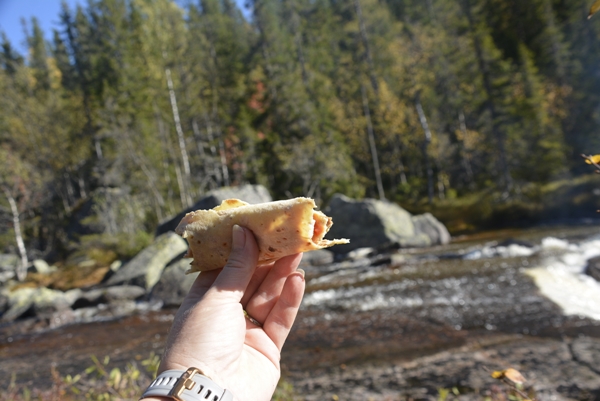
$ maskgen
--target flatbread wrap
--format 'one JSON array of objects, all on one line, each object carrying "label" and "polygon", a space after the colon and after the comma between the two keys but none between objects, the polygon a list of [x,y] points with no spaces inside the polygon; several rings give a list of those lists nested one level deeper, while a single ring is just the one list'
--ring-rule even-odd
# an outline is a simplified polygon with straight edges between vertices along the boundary
[{"label": "flatbread wrap", "polygon": [[251,205],[238,199],[224,200],[221,205],[209,210],[200,210],[188,213],[181,221],[175,231],[188,241],[189,249],[185,257],[194,259],[187,273],[217,269],[224,267],[231,251],[232,229],[235,224],[251,229],[256,238],[259,250],[258,265],[266,264],[288,255],[348,243],[347,239],[328,240],[323,238],[333,224],[332,219],[320,211],[314,210],[316,206],[313,199],[300,197],[292,199]]}]

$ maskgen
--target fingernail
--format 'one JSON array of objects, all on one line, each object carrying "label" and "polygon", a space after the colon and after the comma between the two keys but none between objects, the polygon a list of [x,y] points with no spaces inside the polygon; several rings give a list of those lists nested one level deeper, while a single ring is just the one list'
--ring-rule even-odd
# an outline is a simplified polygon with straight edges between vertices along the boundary
[{"label": "fingernail", "polygon": [[244,229],[240,226],[236,224],[236,225],[233,226],[232,235],[232,248],[244,248],[245,244],[245,234]]},{"label": "fingernail", "polygon": [[305,277],[305,271],[303,269],[299,268],[295,271],[301,274],[304,279]]}]

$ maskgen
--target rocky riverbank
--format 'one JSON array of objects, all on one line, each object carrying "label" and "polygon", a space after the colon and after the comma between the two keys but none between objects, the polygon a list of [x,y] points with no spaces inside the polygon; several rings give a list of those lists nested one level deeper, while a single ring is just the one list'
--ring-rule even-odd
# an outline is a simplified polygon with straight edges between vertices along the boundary
[{"label": "rocky riverbank", "polygon": [[[536,400],[600,400],[600,370],[597,363],[600,359],[600,338],[584,336],[564,339],[545,338],[517,335],[495,335],[470,338],[465,345],[425,356],[382,363],[352,364],[342,364],[330,369],[288,374],[288,378],[292,382],[304,401],[329,400],[365,401],[370,400],[439,400],[442,394],[449,394],[449,398],[462,400],[505,399],[509,387],[490,376],[492,371],[516,367],[525,377],[524,392]],[[600,330],[596,330],[596,336],[600,335]]]},{"label": "rocky riverbank", "polygon": [[[82,323],[102,319],[122,317],[140,311],[157,310],[163,307],[179,305],[193,282],[195,275],[185,276],[190,261],[181,258],[187,249],[187,242],[172,231],[182,216],[178,216],[160,225],[157,231],[158,235],[151,244],[125,263],[114,261],[108,266],[98,266],[98,260],[82,259],[74,269],[77,276],[89,270],[89,275],[65,284],[61,277],[67,273],[55,266],[49,266],[44,260],[35,260],[30,269],[34,278],[25,283],[18,283],[13,280],[15,265],[20,261],[16,255],[1,255],[0,260],[0,322],[8,323],[20,318],[35,317],[39,320],[37,327],[47,322],[47,328],[55,328],[65,324]],[[350,238],[352,243],[335,250],[336,254],[326,251],[307,257],[308,265],[316,264],[320,266],[338,260],[351,260],[363,258],[369,253],[375,253],[382,247],[388,250],[410,247],[426,247],[450,242],[450,236],[445,227],[430,214],[414,216],[395,204],[368,199],[360,201],[339,195],[333,198],[329,212],[336,222],[335,227],[340,237]],[[220,204],[224,199],[235,198],[245,199],[253,203],[266,202],[272,200],[264,187],[248,185],[237,189],[225,188],[214,191],[199,201],[192,209],[211,208]],[[349,253],[361,247],[370,247],[366,253]]]},{"label": "rocky riverbank", "polygon": [[[293,385],[300,400],[437,400],[442,396],[467,400],[506,396],[500,384],[491,377],[489,371],[516,368],[527,378],[526,387],[540,400],[597,400],[600,380],[596,361],[600,360],[600,299],[600,285],[594,278],[600,249],[597,227],[549,227],[542,229],[498,232],[454,239],[452,243],[423,248],[405,248],[407,234],[394,225],[380,225],[388,237],[344,253],[321,251],[305,254],[302,267],[306,270],[307,292],[296,324],[281,358],[285,379]],[[183,275],[188,261],[179,259],[186,246],[178,236],[167,233],[157,236],[155,243],[118,269],[108,271],[89,287],[60,290],[23,286],[4,298],[4,315],[18,320],[0,323],[0,376],[6,381],[14,374],[17,382],[36,386],[51,385],[50,368],[54,365],[61,374],[74,374],[88,366],[90,355],[107,356],[120,365],[161,351],[176,307],[195,277]],[[341,202],[390,216],[390,207],[340,198]],[[423,239],[424,227],[407,213],[415,237]]]},{"label": "rocky riverbank", "polygon": [[[309,292],[305,298],[303,314],[290,339],[286,363],[289,379],[306,400],[438,400],[442,395],[460,400],[507,399],[506,386],[491,377],[491,371],[517,368],[526,377],[525,390],[538,400],[597,400],[600,388],[600,321],[596,317],[600,284],[584,273],[593,270],[600,245],[596,228],[582,229],[563,228],[548,230],[528,230],[516,236],[514,232],[496,232],[495,241],[473,242],[468,238],[445,247],[399,254],[405,259],[367,268],[356,265],[346,270],[329,273],[309,281]],[[550,280],[538,280],[534,272],[546,272],[545,277],[559,277],[564,284],[556,294]],[[578,299],[589,307],[574,310]]]}]

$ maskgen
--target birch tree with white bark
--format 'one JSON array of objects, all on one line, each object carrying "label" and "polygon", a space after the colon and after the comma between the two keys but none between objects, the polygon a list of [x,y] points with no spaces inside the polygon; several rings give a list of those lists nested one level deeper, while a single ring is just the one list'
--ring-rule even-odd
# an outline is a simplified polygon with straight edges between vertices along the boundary
[{"label": "birch tree with white bark", "polygon": [[24,281],[26,277],[29,261],[24,237],[22,216],[29,206],[31,208],[34,199],[35,175],[33,168],[7,147],[5,146],[0,148],[0,197],[2,198],[0,204],[7,204],[11,218],[15,244],[19,254],[20,262],[16,268],[15,275],[19,281]]}]

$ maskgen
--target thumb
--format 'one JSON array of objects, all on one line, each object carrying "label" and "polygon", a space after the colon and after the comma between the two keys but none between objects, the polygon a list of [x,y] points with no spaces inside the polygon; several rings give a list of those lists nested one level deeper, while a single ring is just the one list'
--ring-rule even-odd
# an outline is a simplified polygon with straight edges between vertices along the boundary
[{"label": "thumb", "polygon": [[232,231],[232,249],[228,259],[227,263],[215,281],[213,287],[220,294],[230,299],[235,302],[240,302],[257,265],[258,255],[258,247],[255,238],[251,231],[238,225],[234,225]]}]

